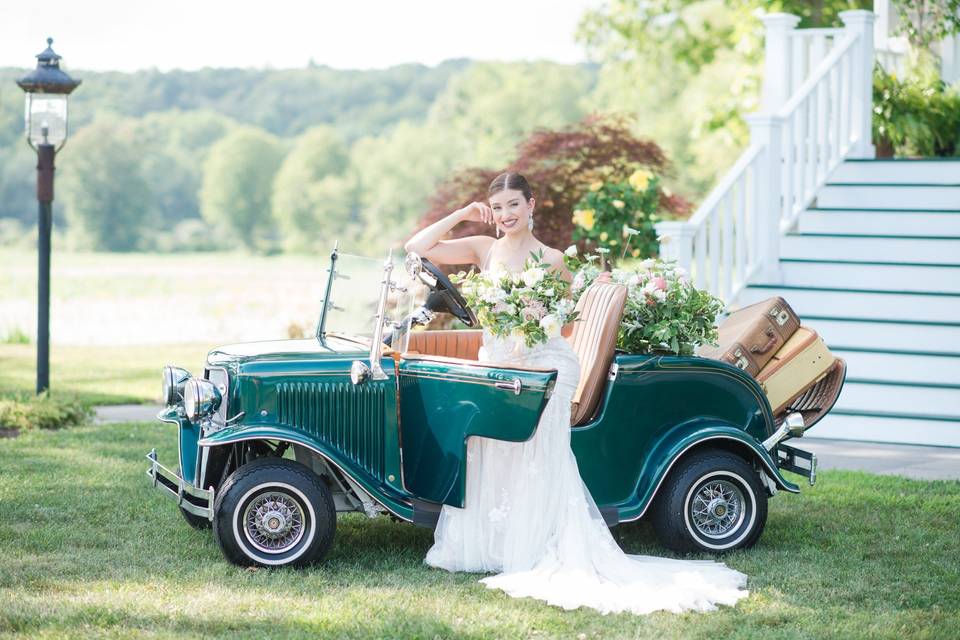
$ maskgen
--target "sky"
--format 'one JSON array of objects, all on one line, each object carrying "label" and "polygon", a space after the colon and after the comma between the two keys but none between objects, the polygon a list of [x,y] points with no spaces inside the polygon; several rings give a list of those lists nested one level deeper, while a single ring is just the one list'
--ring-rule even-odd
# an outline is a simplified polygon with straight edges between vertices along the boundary
[{"label": "sky", "polygon": [[573,39],[577,24],[584,11],[601,5],[604,0],[313,0],[53,0],[0,0],[0,67],[32,68],[49,35],[65,69],[85,70],[194,69],[216,67],[297,68],[310,62],[342,69],[382,68],[417,61],[431,66],[450,58],[515,61],[541,59],[570,63],[586,61],[584,48]]}]

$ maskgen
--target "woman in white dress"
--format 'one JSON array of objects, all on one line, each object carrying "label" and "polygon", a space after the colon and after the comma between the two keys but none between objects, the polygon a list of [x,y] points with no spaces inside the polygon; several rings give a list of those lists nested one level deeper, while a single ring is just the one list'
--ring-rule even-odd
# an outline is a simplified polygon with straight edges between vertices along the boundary
[{"label": "woman in white dress", "polygon": [[[497,338],[485,329],[479,359],[558,369],[557,383],[530,441],[516,443],[477,437],[468,439],[465,508],[443,507],[435,532],[435,542],[424,559],[428,565],[453,571],[496,573],[480,580],[488,587],[502,590],[514,597],[533,597],[567,609],[589,606],[603,613],[627,611],[642,615],[654,611],[714,610],[717,604],[732,605],[750,593],[744,588],[748,576],[711,560],[687,560],[625,554],[616,543],[582,479],[570,443],[570,407],[580,374],[577,356],[563,337],[556,337],[530,348],[509,338]],[[541,243],[532,233],[535,200],[526,179],[518,173],[504,173],[491,182],[487,203],[475,202],[452,213],[415,234],[404,247],[440,264],[477,264],[482,269],[520,271],[531,252],[544,251],[544,260],[569,281],[572,276],[562,262],[562,253]],[[496,225],[499,239],[483,236],[441,240],[453,227],[466,220]]]}]

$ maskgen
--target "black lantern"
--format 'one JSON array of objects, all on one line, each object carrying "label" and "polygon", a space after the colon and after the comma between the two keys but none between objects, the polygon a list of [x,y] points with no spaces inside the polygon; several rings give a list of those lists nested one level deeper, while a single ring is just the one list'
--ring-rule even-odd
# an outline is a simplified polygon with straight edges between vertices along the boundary
[{"label": "black lantern", "polygon": [[67,96],[81,83],[60,69],[60,57],[51,49],[52,39],[48,37],[46,50],[36,56],[38,61],[36,69],[16,82],[26,92],[25,107],[25,123],[27,142],[38,152],[38,166],[37,192],[39,207],[38,229],[39,233],[38,252],[39,258],[37,356],[37,394],[49,388],[49,297],[52,212],[55,154],[64,146],[67,136]]}]

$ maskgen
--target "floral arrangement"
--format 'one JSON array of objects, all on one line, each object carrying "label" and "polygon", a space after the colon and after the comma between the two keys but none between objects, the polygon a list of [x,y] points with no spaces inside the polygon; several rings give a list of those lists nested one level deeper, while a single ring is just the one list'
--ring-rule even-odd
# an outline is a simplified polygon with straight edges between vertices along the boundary
[{"label": "floral arrangement", "polygon": [[658,245],[654,224],[661,219],[658,214],[660,203],[659,178],[643,169],[638,169],[632,173],[625,182],[606,183],[599,180],[590,184],[589,189],[575,207],[572,219],[574,224],[573,241],[585,241],[590,247],[608,249],[612,254],[637,258],[657,255]]},{"label": "floral arrangement", "polygon": [[460,272],[450,277],[459,287],[461,293],[481,324],[498,337],[522,338],[528,347],[561,335],[561,327],[576,319],[575,304],[570,297],[570,285],[549,264],[544,262],[542,250],[528,258],[523,271],[518,273],[494,270],[483,272]]},{"label": "floral arrangement", "polygon": [[[611,281],[627,286],[628,293],[624,312],[619,329],[617,347],[631,353],[670,353],[680,355],[693,355],[696,347],[702,344],[716,344],[717,334],[716,318],[724,306],[721,300],[708,292],[697,288],[690,280],[686,271],[673,262],[645,259],[628,268],[616,268],[611,273]],[[599,256],[595,255],[579,256],[575,246],[570,246],[565,253],[565,263],[574,274],[571,291],[577,298],[602,272]]]}]

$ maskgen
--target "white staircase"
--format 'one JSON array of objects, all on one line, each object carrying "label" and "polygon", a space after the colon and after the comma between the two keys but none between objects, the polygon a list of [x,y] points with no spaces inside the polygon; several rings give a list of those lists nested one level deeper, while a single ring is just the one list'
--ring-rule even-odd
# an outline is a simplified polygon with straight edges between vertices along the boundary
[{"label": "white staircase", "polygon": [[960,160],[848,160],[838,167],[818,192],[814,205],[800,213],[795,231],[788,232],[781,240],[779,279],[758,278],[743,288],[734,304],[743,305],[775,295],[783,296],[807,324],[821,333],[833,352],[848,362],[847,382],[833,411],[815,428],[816,437],[960,446]]},{"label": "white staircase", "polygon": [[960,447],[960,160],[875,160],[869,130],[872,108],[873,14],[866,11],[841,12],[844,29],[796,29],[799,18],[786,14],[766,15],[766,55],[762,113],[750,116],[751,145],[687,221],[659,222],[660,254],[687,267],[698,285],[725,299],[730,310],[776,295],[784,296],[805,323],[820,332],[834,353],[848,362],[847,382],[833,411],[815,428],[817,437]]}]

